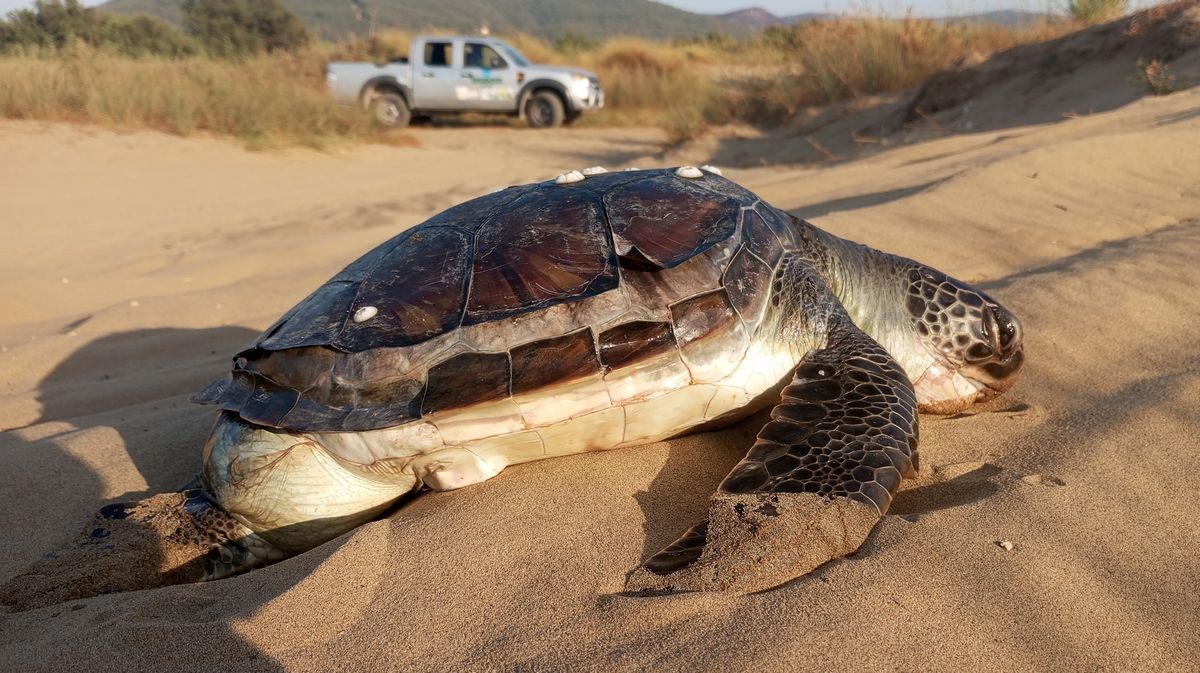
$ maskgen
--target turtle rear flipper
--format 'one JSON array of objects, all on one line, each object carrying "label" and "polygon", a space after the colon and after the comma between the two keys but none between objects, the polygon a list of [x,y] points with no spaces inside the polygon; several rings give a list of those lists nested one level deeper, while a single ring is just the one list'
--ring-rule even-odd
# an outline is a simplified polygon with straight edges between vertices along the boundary
[{"label": "turtle rear flipper", "polygon": [[810,352],[799,365],[751,450],[723,481],[710,506],[708,518],[648,560],[627,581],[627,591],[659,593],[706,590],[757,591],[774,587],[857,550],[889,507],[903,477],[916,474],[917,414],[913,387],[900,367],[883,348],[856,327],[836,303],[825,331],[824,348]]},{"label": "turtle rear flipper", "polygon": [[69,546],[38,561],[0,587],[0,604],[22,611],[113,592],[136,590],[225,577],[286,556],[214,504],[206,492],[195,490],[179,492],[158,494],[136,502],[114,504],[102,507],[86,530]]}]

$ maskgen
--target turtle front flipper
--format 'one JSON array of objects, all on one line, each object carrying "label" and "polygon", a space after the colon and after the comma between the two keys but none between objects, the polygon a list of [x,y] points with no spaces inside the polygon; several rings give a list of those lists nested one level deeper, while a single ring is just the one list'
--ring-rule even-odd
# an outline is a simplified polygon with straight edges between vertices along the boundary
[{"label": "turtle front flipper", "polygon": [[913,387],[898,364],[878,344],[855,326],[838,307],[830,319],[824,348],[810,352],[797,367],[778,404],[748,454],[723,481],[711,503],[708,518],[648,560],[627,580],[627,591],[659,593],[708,590],[756,591],[774,587],[857,550],[889,506],[903,476],[914,476],[917,465],[917,413]]}]

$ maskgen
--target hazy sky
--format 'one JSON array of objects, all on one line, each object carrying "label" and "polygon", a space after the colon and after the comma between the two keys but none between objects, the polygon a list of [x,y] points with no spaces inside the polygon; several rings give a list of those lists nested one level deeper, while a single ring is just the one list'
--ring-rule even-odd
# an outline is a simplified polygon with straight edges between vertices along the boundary
[{"label": "hazy sky", "polygon": [[941,15],[962,14],[1001,9],[1027,9],[1033,11],[1043,11],[1048,3],[1035,0],[927,0],[854,2],[817,0],[660,0],[665,3],[691,11],[705,13],[721,13],[754,6],[762,7],[777,15],[786,15],[817,12],[840,13],[849,10],[871,10],[882,8],[893,14],[902,14],[910,8],[916,13],[923,15]]},{"label": "hazy sky", "polygon": [[[1033,0],[920,0],[877,2],[843,2],[819,0],[664,0],[668,4],[692,11],[706,13],[721,13],[752,6],[761,6],[779,15],[784,15],[811,12],[841,12],[851,9],[877,8],[882,7],[893,13],[901,14],[910,6],[917,13],[923,15],[940,15],[959,14],[1000,9],[1023,9],[1042,11],[1053,4],[1048,0],[1043,1]],[[32,6],[32,0],[0,0],[0,15],[14,9]],[[83,5],[99,5],[103,0],[83,0]]]}]

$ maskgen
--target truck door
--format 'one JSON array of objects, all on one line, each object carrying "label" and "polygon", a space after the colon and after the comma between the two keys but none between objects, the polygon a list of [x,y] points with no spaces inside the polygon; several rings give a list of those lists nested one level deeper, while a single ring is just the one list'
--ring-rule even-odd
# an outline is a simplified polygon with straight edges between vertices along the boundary
[{"label": "truck door", "polygon": [[456,87],[459,81],[459,74],[455,67],[454,58],[454,40],[429,39],[425,41],[414,56],[413,68],[415,75],[413,85],[414,107],[421,109],[456,109],[458,105],[456,97]]},{"label": "truck door", "polygon": [[472,109],[495,110],[515,110],[518,87],[516,69],[503,58],[498,51],[486,42],[466,40],[463,46],[463,63],[460,73],[460,80],[456,89],[456,96],[463,107]]}]

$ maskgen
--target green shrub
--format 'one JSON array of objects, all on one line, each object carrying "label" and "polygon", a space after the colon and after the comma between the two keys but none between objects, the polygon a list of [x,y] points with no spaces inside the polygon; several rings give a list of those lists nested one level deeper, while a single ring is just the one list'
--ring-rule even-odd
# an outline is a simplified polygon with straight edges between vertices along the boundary
[{"label": "green shrub", "polygon": [[190,55],[196,52],[196,44],[176,28],[158,19],[143,14],[131,17],[117,16],[106,17],[101,29],[101,44],[109,46],[119,53],[134,57],[161,56],[176,58]]},{"label": "green shrub", "polygon": [[1113,20],[1125,15],[1128,10],[1128,0],[1067,0],[1067,11],[1070,16],[1086,24],[1092,24],[1101,23]]},{"label": "green shrub", "polygon": [[306,46],[310,41],[309,33],[300,20],[277,0],[184,0],[181,6],[185,29],[193,37],[211,54],[222,57],[233,57],[259,53],[292,50]]}]

